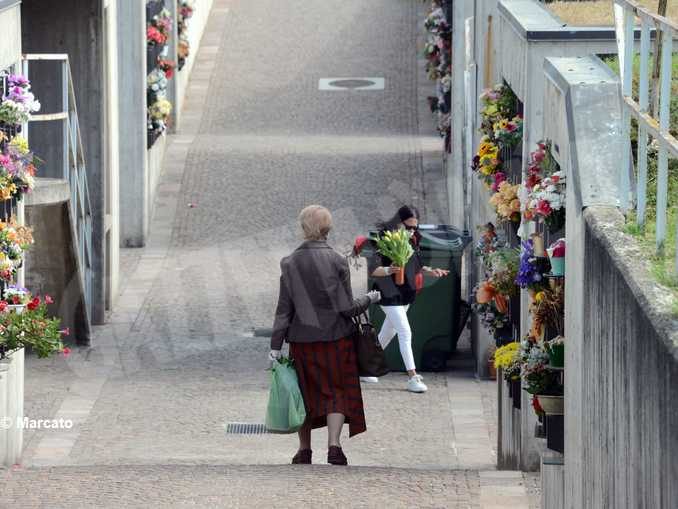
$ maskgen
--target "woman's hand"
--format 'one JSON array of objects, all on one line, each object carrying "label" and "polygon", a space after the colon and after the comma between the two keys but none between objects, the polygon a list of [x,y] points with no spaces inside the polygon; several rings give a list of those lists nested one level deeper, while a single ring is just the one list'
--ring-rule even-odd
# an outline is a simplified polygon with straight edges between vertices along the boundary
[{"label": "woman's hand", "polygon": [[281,350],[271,350],[269,353],[268,357],[269,365],[269,369],[271,369],[275,363],[276,362],[280,360],[282,356],[282,354]]},{"label": "woman's hand", "polygon": [[372,304],[379,302],[381,299],[381,294],[380,292],[376,290],[371,290],[373,291],[369,291],[366,295],[370,300]]},{"label": "woman's hand", "polygon": [[384,267],[385,270],[388,275],[392,275],[397,276],[403,271],[404,271],[404,268],[399,266],[393,265],[389,266],[391,267]]},{"label": "woman's hand", "polygon": [[430,275],[437,278],[448,276],[450,271],[442,269],[426,267],[427,271],[425,272]]}]

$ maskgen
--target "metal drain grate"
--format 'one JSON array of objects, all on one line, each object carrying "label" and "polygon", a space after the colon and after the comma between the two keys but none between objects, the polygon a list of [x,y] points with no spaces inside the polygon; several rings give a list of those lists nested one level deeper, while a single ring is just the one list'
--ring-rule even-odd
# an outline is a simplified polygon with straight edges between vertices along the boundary
[{"label": "metal drain grate", "polygon": [[363,91],[384,90],[385,86],[385,78],[381,77],[347,77],[343,78],[335,77],[333,78],[323,78],[319,79],[318,86],[319,90],[324,91],[346,91],[350,90]]},{"label": "metal drain grate", "polygon": [[241,423],[228,423],[226,427],[226,433],[230,434],[259,435],[268,433],[265,424]]},{"label": "metal drain grate", "polygon": [[329,83],[329,86],[333,87],[346,88],[356,88],[369,87],[375,85],[375,82],[370,80],[352,79],[346,79],[342,80],[336,80]]}]

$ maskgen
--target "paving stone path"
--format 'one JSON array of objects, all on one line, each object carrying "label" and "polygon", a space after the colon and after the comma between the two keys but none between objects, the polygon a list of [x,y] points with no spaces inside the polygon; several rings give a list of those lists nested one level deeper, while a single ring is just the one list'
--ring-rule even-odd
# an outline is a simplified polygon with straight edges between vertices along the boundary
[{"label": "paving stone path", "polygon": [[[496,471],[495,385],[474,379],[467,342],[444,374],[426,374],[429,393],[416,396],[405,391],[405,375],[394,373],[363,390],[369,431],[343,443],[351,466],[342,469],[325,465],[325,433],[314,434],[314,467],[288,466],[296,442],[292,436],[226,434],[227,422],[262,423],[268,388],[267,360],[268,338],[254,336],[253,330],[270,327],[276,297],[279,259],[300,243],[295,216],[304,205],[318,201],[333,210],[336,226],[331,241],[340,250],[404,200],[420,205],[426,222],[443,222],[445,187],[440,168],[440,143],[424,105],[431,86],[424,80],[416,49],[422,5],[414,0],[351,0],[316,2],[296,0],[216,0],[193,74],[180,129],[171,136],[155,207],[151,237],[145,249],[123,251],[123,289],[108,325],[98,328],[91,347],[76,349],[68,359],[27,359],[25,414],[31,418],[69,418],[75,423],[71,430],[26,430],[23,463],[0,471],[0,507],[206,507],[383,507],[536,508],[537,476]],[[384,77],[384,91],[319,91],[318,80],[324,77]],[[365,291],[365,267],[352,274],[356,291]]]}]

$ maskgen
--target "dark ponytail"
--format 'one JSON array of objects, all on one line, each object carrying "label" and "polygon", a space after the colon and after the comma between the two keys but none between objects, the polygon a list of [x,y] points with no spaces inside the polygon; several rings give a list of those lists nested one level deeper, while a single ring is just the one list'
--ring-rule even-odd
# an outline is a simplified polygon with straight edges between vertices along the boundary
[{"label": "dark ponytail", "polygon": [[420,217],[419,210],[415,207],[410,205],[404,205],[396,212],[394,216],[387,221],[377,223],[376,227],[381,232],[398,230],[399,225],[409,218],[414,217],[419,221]]}]

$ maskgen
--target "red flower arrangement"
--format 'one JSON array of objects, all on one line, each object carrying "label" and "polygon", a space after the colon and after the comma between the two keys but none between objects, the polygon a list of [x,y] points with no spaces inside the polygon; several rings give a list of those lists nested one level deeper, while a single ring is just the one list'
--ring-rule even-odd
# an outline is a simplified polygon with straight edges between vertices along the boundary
[{"label": "red flower arrangement", "polygon": [[174,61],[162,59],[158,61],[158,67],[164,72],[167,79],[171,79],[173,77],[174,71],[176,67],[176,63]]},{"label": "red flower arrangement", "polygon": [[167,41],[167,36],[160,31],[159,29],[152,25],[147,27],[147,41],[149,45],[164,45]]}]

